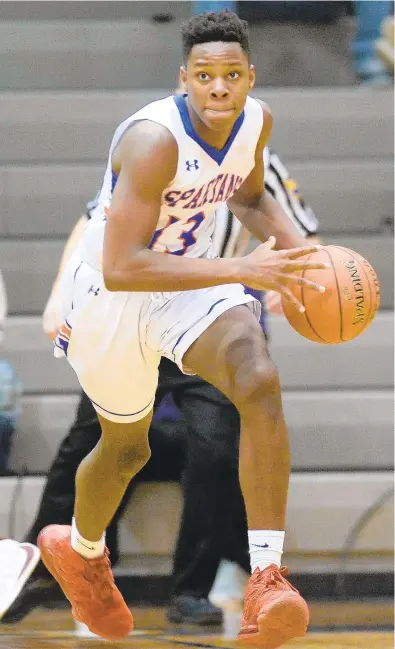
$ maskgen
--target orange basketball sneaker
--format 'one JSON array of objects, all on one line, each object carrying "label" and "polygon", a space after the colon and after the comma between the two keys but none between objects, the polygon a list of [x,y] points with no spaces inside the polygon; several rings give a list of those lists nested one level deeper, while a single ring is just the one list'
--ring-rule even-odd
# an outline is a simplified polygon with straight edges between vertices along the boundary
[{"label": "orange basketball sneaker", "polygon": [[72,605],[74,618],[87,625],[90,631],[106,639],[120,639],[128,635],[133,630],[133,618],[121,594],[115,584],[108,555],[107,547],[103,557],[87,560],[76,552],[71,546],[71,527],[63,525],[50,525],[42,530],[38,538],[38,545],[41,551],[41,558],[47,568],[58,582],[67,598]]},{"label": "orange basketball sneaker", "polygon": [[251,577],[246,588],[244,600],[244,611],[241,628],[238,637],[239,644],[264,649],[276,649],[291,639],[305,635],[309,622],[309,611],[306,603],[299,593],[285,578],[288,573],[288,569],[284,567],[279,569],[276,565],[272,564],[262,571],[257,568]]}]

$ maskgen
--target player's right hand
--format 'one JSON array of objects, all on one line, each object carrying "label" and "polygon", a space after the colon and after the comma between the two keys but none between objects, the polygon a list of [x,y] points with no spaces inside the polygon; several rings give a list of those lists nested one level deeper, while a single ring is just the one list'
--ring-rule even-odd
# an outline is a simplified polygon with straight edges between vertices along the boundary
[{"label": "player's right hand", "polygon": [[54,340],[58,333],[60,327],[63,321],[62,315],[61,300],[59,293],[54,289],[51,293],[44,310],[42,318],[42,324],[43,330],[50,340]]},{"label": "player's right hand", "polygon": [[320,292],[325,292],[325,286],[304,278],[298,273],[294,272],[310,269],[326,269],[330,267],[330,263],[313,261],[302,258],[323,248],[321,245],[316,245],[277,251],[273,250],[276,242],[274,237],[270,237],[268,241],[260,245],[251,253],[242,259],[243,264],[242,273],[242,282],[253,289],[268,291],[277,291],[286,299],[292,301],[301,313],[306,309],[293,294],[290,287],[294,285],[301,285]]}]

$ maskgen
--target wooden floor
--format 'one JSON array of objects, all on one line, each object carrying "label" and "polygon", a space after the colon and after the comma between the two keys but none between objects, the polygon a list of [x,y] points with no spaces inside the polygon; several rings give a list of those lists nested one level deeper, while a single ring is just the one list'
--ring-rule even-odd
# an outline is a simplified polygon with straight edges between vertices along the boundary
[{"label": "wooden floor", "polygon": [[[133,609],[136,625],[136,631],[123,641],[109,642],[97,638],[77,637],[73,620],[69,610],[37,611],[19,625],[0,625],[0,649],[95,649],[101,647],[108,647],[114,649],[236,649],[238,646],[233,639],[208,629],[204,630],[189,626],[170,626],[166,623],[163,609]],[[316,604],[311,606],[312,620],[312,629],[306,638],[293,641],[285,645],[285,649],[394,649],[394,634],[390,631],[364,631],[363,626],[369,624],[370,628],[393,625],[393,608],[391,602],[378,603]],[[225,635],[232,636],[237,628],[237,622],[229,615]],[[354,630],[339,631],[345,624],[354,626]],[[332,627],[333,631],[324,631],[323,627]]]}]

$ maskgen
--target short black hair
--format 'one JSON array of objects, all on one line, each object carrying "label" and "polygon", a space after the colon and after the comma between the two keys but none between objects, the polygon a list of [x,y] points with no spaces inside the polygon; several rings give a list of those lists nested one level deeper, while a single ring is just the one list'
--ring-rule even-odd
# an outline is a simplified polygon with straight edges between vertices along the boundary
[{"label": "short black hair", "polygon": [[182,24],[182,41],[184,60],[188,58],[191,50],[195,45],[214,41],[223,42],[235,42],[239,43],[244,52],[249,56],[249,42],[248,25],[247,21],[241,19],[234,13],[226,9],[216,12],[207,12],[193,17]]}]

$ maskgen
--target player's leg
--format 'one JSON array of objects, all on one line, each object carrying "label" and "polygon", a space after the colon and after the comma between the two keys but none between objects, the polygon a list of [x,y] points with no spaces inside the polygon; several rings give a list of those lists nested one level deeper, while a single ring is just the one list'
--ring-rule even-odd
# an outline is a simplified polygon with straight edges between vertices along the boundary
[{"label": "player's leg", "polygon": [[[36,543],[38,535],[43,528],[51,524],[70,524],[73,516],[75,493],[75,484],[76,472],[81,461],[90,453],[100,440],[101,430],[97,415],[89,399],[82,393],[75,421],[60,447],[57,455],[49,471],[45,488],[41,500],[37,516],[25,539],[26,542]],[[158,422],[150,427],[150,443],[152,454],[152,459],[137,476],[139,480],[163,479],[168,480],[179,480],[183,461],[179,439],[174,439],[174,427],[168,431]],[[41,560],[19,594],[13,591],[14,601],[9,600],[9,607],[2,620],[5,624],[18,622],[37,606],[48,605],[52,606],[62,595],[58,585],[46,568]],[[118,559],[117,524],[126,506],[136,480],[132,480],[129,485],[120,505],[117,510],[106,531],[106,541],[112,565],[116,564]],[[161,390],[169,391],[165,375],[160,370],[159,383]]]},{"label": "player's leg", "polygon": [[240,446],[240,479],[246,506],[249,529],[284,529],[290,464],[288,437],[283,414],[279,379],[277,369],[269,355],[264,334],[256,319],[249,309],[243,305],[230,310],[218,318],[192,345],[183,358],[184,367],[197,373],[224,393],[236,406],[239,412],[241,423]]},{"label": "player's leg", "polygon": [[[93,449],[99,442],[101,434],[100,424],[94,408],[86,395],[82,392],[77,411],[76,418],[69,432],[60,445],[58,452],[49,470],[36,517],[24,540],[29,543],[36,544],[38,535],[43,528],[51,524],[70,525],[73,516],[75,496],[75,480],[78,467],[81,462]],[[7,624],[20,621],[32,610],[38,606],[48,605],[53,606],[56,601],[62,598],[62,593],[58,585],[46,568],[41,560],[32,574],[12,602],[9,598],[9,607],[1,621]],[[106,531],[106,542],[109,552],[110,559],[113,566],[118,562],[117,523],[127,502],[127,493],[122,502]]]},{"label": "player's leg", "polygon": [[150,309],[149,297],[140,294],[110,293],[104,286],[102,275],[83,264],[71,278],[75,285],[72,291],[72,309],[54,344],[64,353],[75,371],[82,387],[92,402],[100,418],[102,433],[99,443],[81,464],[77,472],[73,526],[48,526],[41,532],[38,541],[44,563],[59,583],[66,596],[72,604],[74,617],[80,622],[84,622],[93,633],[109,639],[121,638],[128,634],[133,626],[132,616],[114,582],[104,538],[105,528],[113,517],[130,480],[149,458],[148,430],[157,382],[159,354],[146,348],[141,334],[146,330],[142,318]]},{"label": "player's leg", "polygon": [[[278,569],[280,565],[283,544],[290,465],[288,437],[283,414],[278,371],[268,353],[265,338],[257,321],[249,309],[244,306],[237,306],[217,318],[190,347],[183,356],[183,366],[198,374],[221,390],[237,406],[241,421],[240,454],[239,464],[240,480],[246,507],[249,533],[252,568],[258,568],[254,574],[246,593],[245,612],[240,638],[244,644],[272,648],[280,646],[290,638],[304,634],[308,623],[308,609],[304,601],[285,579]],[[273,588],[269,587],[271,583],[278,584]]]},{"label": "player's leg", "polygon": [[97,446],[82,462],[77,472],[76,483],[76,497],[73,526],[50,525],[40,532],[38,540],[43,562],[58,582],[67,598],[71,602],[75,619],[86,624],[93,633],[108,639],[118,639],[127,635],[133,628],[133,618],[114,582],[105,541],[105,529],[119,505],[130,480],[149,458],[148,430],[151,417],[149,415],[136,422],[122,424],[108,421],[101,417],[102,436]]},{"label": "player's leg", "polygon": [[[74,510],[76,473],[80,464],[96,446],[100,441],[101,429],[98,417],[92,404],[86,394],[82,393],[78,407],[75,421],[71,427],[68,434],[61,444],[56,457],[48,472],[46,483],[41,499],[39,509],[34,522],[24,541],[35,544],[40,531],[46,526],[53,523],[62,524],[70,524]],[[106,540],[110,555],[111,562],[114,566],[118,559],[116,525],[127,503],[127,493],[106,531]],[[151,426],[150,434],[154,459],[159,465],[159,457],[166,453],[173,440],[165,440],[161,430],[160,424]],[[166,374],[159,369],[159,376],[158,395],[169,391]],[[167,459],[171,460],[175,450],[175,443],[167,453]],[[147,468],[150,475],[158,472],[158,467]],[[179,466],[180,460],[177,452],[173,464]],[[168,471],[172,471],[172,463],[167,461]],[[48,574],[44,567],[43,573]]]},{"label": "player's leg", "polygon": [[[78,406],[75,420],[59,448],[56,456],[49,470],[36,517],[30,529],[25,536],[24,541],[36,545],[39,533],[46,526],[52,524],[65,524],[70,525],[73,513],[75,494],[75,477],[78,466],[82,460],[94,447],[100,438],[101,430],[94,408],[86,395],[82,393]],[[24,586],[13,600],[9,600],[9,607],[2,618],[2,622],[7,624],[19,622],[32,610],[39,606],[48,605],[53,606],[55,602],[62,598],[62,593],[58,585],[41,560],[38,565]],[[111,528],[108,543],[111,556],[114,545],[113,532]]]},{"label": "player's leg", "polygon": [[159,365],[159,375],[158,386],[153,409],[153,418],[150,423],[148,439],[150,450],[150,456],[149,460],[130,482],[120,505],[106,532],[106,542],[109,547],[108,534],[122,516],[130,498],[131,493],[138,482],[151,481],[180,481],[184,463],[184,455],[183,442],[185,438],[185,424],[183,420],[167,419],[167,409],[162,407],[162,400],[171,390],[166,369],[163,368],[163,361],[167,359],[162,359]]},{"label": "player's leg", "polygon": [[78,531],[84,539],[94,542],[99,542],[121,501],[130,481],[146,463],[150,456],[148,432],[152,414],[136,422],[125,424],[110,421],[98,414],[102,431],[100,440],[93,450],[80,464],[76,476],[76,494],[74,515]]},{"label": "player's leg", "polygon": [[75,495],[75,479],[76,471],[80,463],[99,441],[101,434],[101,428],[94,409],[88,397],[82,392],[79,402],[75,419],[68,433],[61,443],[56,456],[49,470],[36,517],[25,539],[27,542],[36,543],[40,531],[46,526],[54,523],[61,524],[70,524],[73,514]]}]

